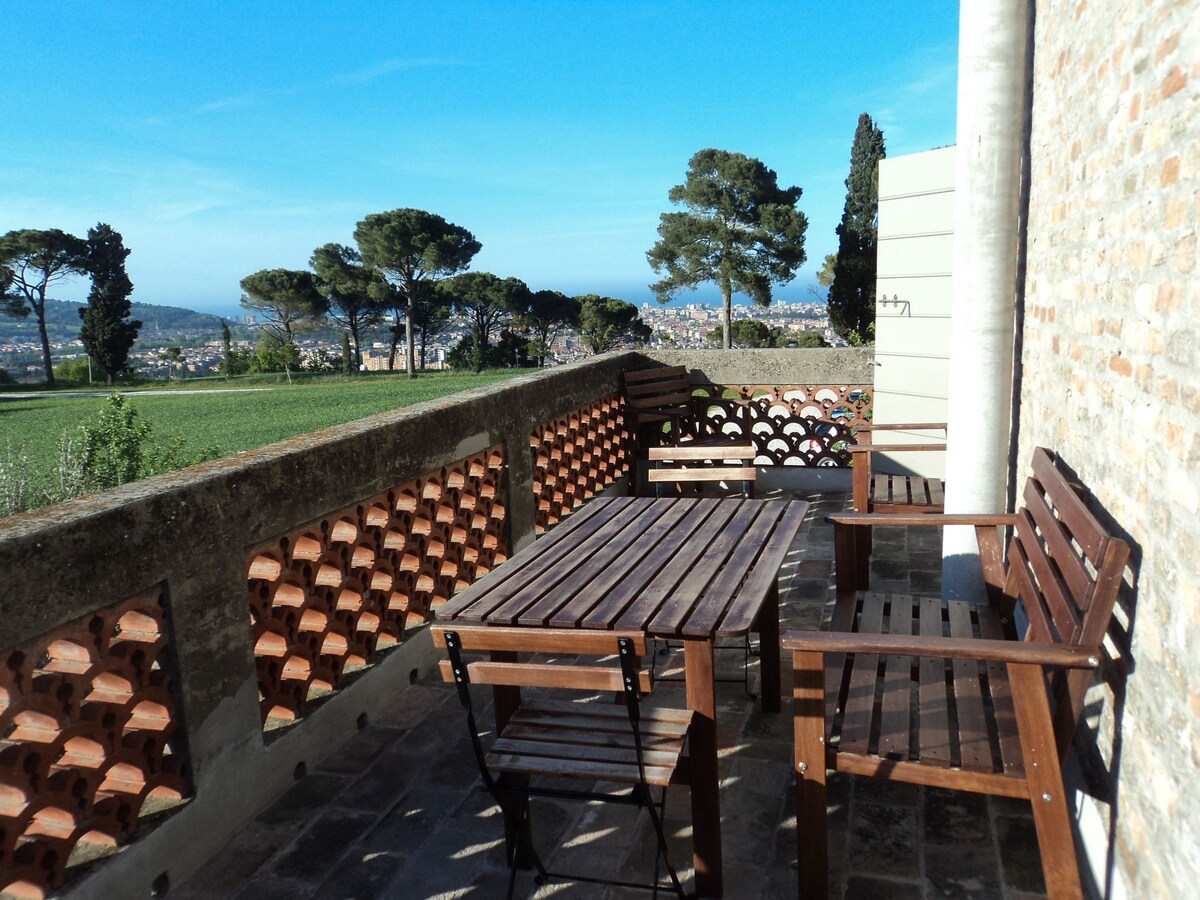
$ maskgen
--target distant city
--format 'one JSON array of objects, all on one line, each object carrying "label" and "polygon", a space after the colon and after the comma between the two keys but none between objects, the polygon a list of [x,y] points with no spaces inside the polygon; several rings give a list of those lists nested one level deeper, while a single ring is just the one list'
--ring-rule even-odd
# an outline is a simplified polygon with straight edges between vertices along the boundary
[{"label": "distant city", "polygon": [[[219,375],[223,352],[220,317],[166,307],[145,306],[133,314],[144,321],[139,338],[129,357],[139,377],[167,379],[169,366],[171,378]],[[653,330],[649,348],[699,349],[713,346],[707,336],[720,325],[720,307],[702,303],[666,306],[648,302],[639,308],[641,318]],[[794,331],[817,331],[832,346],[844,346],[844,342],[830,327],[825,302],[776,301],[768,308],[734,305],[733,319],[758,319],[771,327]],[[41,352],[34,321],[0,320],[0,364],[16,381],[34,383],[42,381]],[[335,327],[329,327],[299,337],[296,342],[303,368],[317,369],[341,354],[341,336]],[[72,307],[49,326],[53,364],[86,358]],[[445,369],[447,356],[470,330],[466,320],[454,318],[449,328],[426,345],[426,369]],[[363,343],[363,368],[373,371],[387,370],[390,346],[386,330],[377,327]],[[559,365],[586,357],[588,352],[577,335],[567,332],[554,341],[547,365]],[[235,349],[254,349],[263,323],[250,313],[235,319],[225,319],[233,331]],[[173,364],[164,358],[167,347],[181,347],[182,359]],[[394,366],[403,369],[402,346]]]}]

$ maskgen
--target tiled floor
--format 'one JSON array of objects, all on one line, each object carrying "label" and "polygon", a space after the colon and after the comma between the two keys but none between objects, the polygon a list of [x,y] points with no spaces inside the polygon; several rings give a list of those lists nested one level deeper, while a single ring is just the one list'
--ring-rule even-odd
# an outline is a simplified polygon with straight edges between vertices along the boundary
[{"label": "tiled floor", "polygon": [[[277,898],[503,898],[507,879],[499,811],[481,788],[461,708],[451,689],[434,676],[409,688],[377,722],[369,724],[242,831],[189,882],[169,891],[178,900]],[[1030,812],[1025,803],[835,776],[830,783],[831,896],[843,898],[1042,897],[1041,870]],[[792,735],[787,699],[781,715],[763,715],[736,684],[721,684],[718,691],[722,778],[722,827],[726,898],[795,898],[795,821],[792,806]],[[630,808],[542,801],[535,809],[536,841],[549,868],[639,880],[650,877],[655,846],[649,822]],[[845,494],[812,494],[812,508],[781,573],[782,628],[820,628],[831,612],[832,532],[823,514],[845,508]],[[878,589],[936,594],[941,576],[937,529],[876,529],[873,586]],[[691,888],[691,851],[686,788],[674,788],[668,801],[667,824],[674,860]],[[646,893],[585,883],[553,883],[539,888],[521,872],[517,896],[544,898],[626,898]],[[721,667],[740,674],[740,653],[718,653]],[[662,684],[653,695],[670,704],[677,686]]]}]

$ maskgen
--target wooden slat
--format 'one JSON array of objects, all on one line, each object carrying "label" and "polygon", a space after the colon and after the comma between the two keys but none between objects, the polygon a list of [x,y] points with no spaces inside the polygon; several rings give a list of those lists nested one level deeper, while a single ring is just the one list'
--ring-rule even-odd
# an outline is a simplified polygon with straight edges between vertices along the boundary
[{"label": "wooden slat", "polygon": [[[529,716],[518,711],[503,732],[503,736],[513,740],[536,741],[552,741],[559,744],[579,744],[612,747],[631,748],[633,744],[630,722],[621,705],[622,718],[616,719],[587,715],[565,715],[561,717]],[[643,723],[640,732],[644,748],[661,751],[672,747],[681,748],[687,733],[687,728],[677,729],[674,723]]]},{"label": "wooden slat", "polygon": [[[475,661],[467,663],[468,677],[473,684],[521,687],[538,687],[561,688],[594,691],[619,692],[624,689],[621,668],[603,668],[595,666],[581,666]],[[639,691],[645,693],[651,690],[652,682],[649,670],[639,672]],[[454,676],[450,661],[444,659],[439,663],[443,678],[446,682],[453,682]]]},{"label": "wooden slat", "polygon": [[667,468],[651,469],[647,470],[648,481],[652,483],[675,482],[756,481],[757,469],[752,467],[714,466],[713,467]]},{"label": "wooden slat", "polygon": [[523,625],[544,624],[571,594],[560,586],[570,580],[580,562],[610,552],[610,547],[626,546],[636,540],[644,529],[665,512],[665,507],[648,502],[627,504],[595,530],[576,530],[574,539],[559,548],[550,564],[528,569],[522,585],[512,585],[506,589],[504,602],[494,606],[488,616],[489,622],[510,624],[519,621]]},{"label": "wooden slat", "polygon": [[653,461],[730,460],[751,457],[757,453],[753,443],[718,444],[695,442],[676,446],[653,447],[648,449],[648,458]]},{"label": "wooden slat", "polygon": [[682,390],[673,390],[669,393],[661,392],[637,398],[630,396],[629,405],[636,413],[644,409],[655,410],[671,407],[684,407],[691,401],[692,394],[689,388]]},{"label": "wooden slat", "polygon": [[[634,621],[631,626],[616,625],[627,608],[638,599],[695,531],[702,528],[717,508],[720,501],[713,499],[662,501],[666,504],[683,503],[683,515],[671,521],[671,526],[657,531],[652,527],[632,548],[632,552],[621,557],[612,574],[597,581],[586,581],[574,576],[563,585],[575,599],[552,618],[551,624],[557,625],[580,615],[575,621],[580,627],[595,628],[626,627],[644,629],[646,621]],[[580,608],[586,605],[586,612],[580,614]]]},{"label": "wooden slat", "polygon": [[1054,560],[1079,607],[1084,610],[1090,598],[1092,583],[1091,578],[1084,565],[1083,560],[1073,548],[1061,522],[1056,518],[1031,481],[1027,481],[1024,493],[1025,505],[1024,515],[1031,517],[1038,527],[1048,555]]},{"label": "wooden slat", "polygon": [[1051,643],[1056,642],[1057,638],[1051,625],[1051,621],[1040,594],[1034,584],[1030,575],[1028,558],[1022,542],[1015,537],[1009,548],[1009,561],[1005,593],[1019,598],[1029,620],[1029,626],[1026,636],[1026,640]]},{"label": "wooden slat", "polygon": [[710,514],[674,551],[657,555],[654,561],[660,571],[653,578],[614,619],[615,608],[606,615],[606,621],[615,623],[617,628],[645,628],[657,615],[671,596],[688,602],[684,615],[693,608],[689,598],[695,595],[680,587],[698,567],[709,565],[714,557],[724,558],[732,547],[722,535],[727,524],[736,517],[738,510],[745,508],[744,501],[720,502],[714,501]]},{"label": "wooden slat", "polygon": [[452,624],[434,624],[431,628],[431,636],[436,647],[445,648],[445,633],[452,630],[458,634],[462,648],[467,651],[494,650],[511,650],[536,653],[596,654],[617,653],[617,640],[623,638],[632,641],[634,653],[640,656],[647,654],[647,636],[639,631],[590,631],[567,629],[537,629],[456,623]]},{"label": "wooden slat", "polygon": [[846,653],[865,652],[919,656],[936,656],[944,659],[963,658],[987,661],[1011,662],[1084,669],[1096,669],[1099,665],[1095,647],[1010,640],[990,641],[933,636],[928,638],[919,635],[911,637],[890,634],[874,635],[805,631],[790,631],[781,638],[783,649],[831,653]]},{"label": "wooden slat", "polygon": [[1048,493],[1059,517],[1090,560],[1097,561],[1103,556],[1105,547],[1111,535],[1097,520],[1088,509],[1054,461],[1053,454],[1044,448],[1035,448],[1032,457],[1032,469],[1034,476]]},{"label": "wooden slat", "polygon": [[623,379],[627,385],[636,385],[646,382],[667,380],[687,375],[687,369],[683,366],[663,366],[637,370],[630,370],[623,373]]},{"label": "wooden slat", "polygon": [[[883,678],[878,756],[894,759],[906,759],[910,757],[911,741],[910,716],[910,700],[913,683],[912,672],[914,659],[910,656],[889,655],[884,658],[885,670]],[[892,634],[911,635],[914,620],[912,598],[895,596],[890,598],[888,632]]]},{"label": "wooden slat", "polygon": [[[869,653],[859,653],[854,655],[838,751],[865,755],[870,749],[868,745],[874,713],[878,665],[878,655]],[[883,596],[876,594],[866,594],[863,599],[856,631],[863,633],[880,633],[883,621]]]},{"label": "wooden slat", "polygon": [[747,557],[739,553],[743,547],[755,548],[754,539],[749,534],[744,537],[737,552],[731,556],[721,577],[713,581],[706,589],[706,597],[718,598],[728,596],[733,599],[724,609],[722,618],[713,623],[709,617],[718,610],[718,604],[706,602],[697,608],[682,630],[685,635],[701,636],[715,624],[717,637],[738,637],[746,634],[752,627],[767,592],[777,585],[779,569],[807,513],[808,504],[803,502],[765,501],[765,514],[778,518],[770,536],[757,545],[757,557],[735,592],[729,593],[728,586],[736,583],[735,576]]},{"label": "wooden slat", "polygon": [[[617,783],[633,783],[641,780],[636,766],[591,761],[546,759],[541,757],[500,754],[487,754],[486,759],[489,768],[498,772],[508,772],[525,775],[542,775],[552,777],[570,777]],[[664,786],[670,783],[674,772],[673,768],[658,766],[645,766],[646,783],[656,786]]]},{"label": "wooden slat", "polygon": [[943,508],[945,503],[944,492],[944,482],[940,479],[934,478],[930,478],[925,480],[929,492],[930,504],[936,506]]},{"label": "wooden slat", "polygon": [[557,627],[579,627],[612,628],[615,617],[606,617],[614,605],[627,605],[660,569],[655,559],[667,548],[675,548],[685,540],[687,534],[707,518],[715,501],[689,499],[663,500],[653,501],[665,507],[666,512],[628,546],[625,552],[619,554],[604,571],[592,578],[583,568],[574,570],[560,587],[566,600],[550,619],[550,625]]},{"label": "wooden slat", "polygon": [[869,435],[874,432],[883,431],[915,431],[938,430],[945,431],[948,424],[944,422],[936,423],[878,423],[872,422],[855,426],[855,430]]},{"label": "wooden slat", "polygon": [[549,621],[554,627],[575,627],[620,583],[630,575],[630,571],[688,516],[694,514],[695,499],[671,500],[654,500],[654,508],[643,513],[630,528],[625,529],[587,560],[574,559],[574,567],[568,567],[568,576],[555,593],[527,609],[526,613],[533,622]]},{"label": "wooden slat", "polygon": [[[921,763],[948,767],[951,763],[951,753],[944,660],[940,658],[923,657],[919,664],[920,677],[919,696],[919,742]],[[941,601],[936,598],[920,598],[920,636],[943,636]]]},{"label": "wooden slat", "polygon": [[[987,728],[987,720],[979,674],[979,661],[967,659],[955,659],[952,663],[955,705],[957,714],[960,765],[965,769],[976,771],[994,771],[994,763]],[[970,604],[960,600],[950,600],[947,606],[951,637],[976,638]]]},{"label": "wooden slat", "polygon": [[[1016,723],[1006,665],[998,662],[987,662],[988,688],[992,703],[992,715],[997,734],[1004,774],[1022,776],[1024,769],[1016,727]],[[980,637],[985,640],[1002,640],[1006,637],[1003,625],[996,611],[982,605],[978,610]]]},{"label": "wooden slat", "polygon": [[[1071,587],[1062,581],[1059,574],[1072,566],[1073,560],[1067,560],[1067,567],[1063,566],[1060,557],[1051,562],[1040,542],[1031,537],[1033,522],[1027,509],[1020,514],[1027,519],[1024,527],[1019,527],[1016,534],[1021,543],[1043,601],[1061,640],[1068,643],[1074,642],[1081,619],[1076,597],[1071,596]],[[1090,576],[1082,572],[1084,581],[1090,585]]]},{"label": "wooden slat", "polygon": [[[534,698],[522,704],[519,712],[531,722],[540,716],[563,718],[583,711],[591,718],[611,717],[622,722],[628,723],[627,711],[621,705],[602,703],[583,703],[543,698]],[[686,734],[692,718],[691,710],[643,705],[641,709],[642,728],[645,733],[650,729],[676,735]]]},{"label": "wooden slat", "polygon": [[854,512],[828,514],[825,520],[831,523],[859,527],[873,525],[908,525],[931,526],[960,525],[973,527],[982,525],[1011,526],[1016,524],[1018,517],[1008,514],[953,514],[937,513],[891,514],[885,515]]},{"label": "wooden slat", "polygon": [[521,558],[519,554],[497,570],[472,584],[434,612],[438,620],[459,619],[483,621],[491,610],[519,587],[533,567],[551,565],[554,560],[561,559],[580,531],[599,528],[602,523],[619,511],[619,506],[608,498],[599,498],[585,505],[562,524],[537,542],[538,552]]},{"label": "wooden slat", "polygon": [[[633,766],[633,777],[637,777],[636,767],[637,753],[630,733],[628,746],[617,747],[595,744],[557,743],[552,740],[525,740],[506,735],[497,739],[490,749],[491,754],[533,756],[557,759],[616,763]],[[673,750],[652,750],[643,748],[643,763],[653,766],[673,766],[677,763],[682,747]]]},{"label": "wooden slat", "polygon": [[884,473],[875,473],[872,477],[872,498],[874,506],[894,504],[898,502],[893,495],[893,488],[889,474]]},{"label": "wooden slat", "polygon": [[836,771],[913,784],[957,790],[962,790],[1027,800],[1030,792],[1024,779],[993,773],[971,772],[956,768],[941,767],[902,760],[890,760],[872,756],[859,756],[838,753],[836,757]]},{"label": "wooden slat", "polygon": [[[648,603],[658,603],[658,610],[649,623],[649,630],[655,634],[679,634],[684,622],[704,614],[703,604],[709,604],[715,608],[711,611],[711,621],[717,621],[730,600],[728,595],[715,594],[705,590],[735,551],[745,543],[746,534],[756,520],[768,511],[758,504],[742,503],[736,505],[733,515],[723,523],[715,536],[707,540],[698,557],[698,563],[688,568],[684,577],[675,588],[663,597],[660,604],[652,592],[653,584],[645,595]],[[639,611],[636,605],[628,609],[627,616],[637,615]],[[704,540],[698,532],[692,540]]]},{"label": "wooden slat", "polygon": [[908,451],[920,452],[943,451],[948,447],[945,443],[927,444],[878,444],[871,443],[867,444],[848,445],[846,449],[854,454],[894,453]]}]

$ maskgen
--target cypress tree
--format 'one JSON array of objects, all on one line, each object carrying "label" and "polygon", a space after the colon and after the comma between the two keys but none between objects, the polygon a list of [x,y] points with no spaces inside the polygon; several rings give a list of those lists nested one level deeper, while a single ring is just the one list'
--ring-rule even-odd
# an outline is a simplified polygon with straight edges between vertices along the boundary
[{"label": "cypress tree", "polygon": [[845,181],[847,191],[843,215],[837,230],[839,244],[829,293],[828,308],[831,326],[852,344],[870,343],[874,337],[878,196],[878,164],[886,155],[883,133],[873,122],[869,114],[861,113],[853,140],[849,177]]},{"label": "cypress tree", "polygon": [[134,288],[125,270],[125,260],[130,252],[123,244],[122,235],[106,224],[100,223],[89,231],[87,241],[87,269],[92,279],[87,305],[78,310],[82,321],[80,337],[88,353],[105,374],[107,382],[111,386],[114,376],[126,369],[129,351],[135,342],[142,323],[137,320],[126,321],[131,312],[131,304],[128,298]]},{"label": "cypress tree", "polygon": [[221,367],[226,381],[229,381],[232,373],[232,338],[231,331],[226,321],[222,318],[222,335],[223,355]]}]

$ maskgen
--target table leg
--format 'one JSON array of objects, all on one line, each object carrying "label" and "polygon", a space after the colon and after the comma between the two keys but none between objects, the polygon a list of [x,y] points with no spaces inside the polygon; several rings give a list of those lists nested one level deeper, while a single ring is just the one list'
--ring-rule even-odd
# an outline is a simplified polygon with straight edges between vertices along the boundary
[{"label": "table leg", "polygon": [[781,708],[780,632],[779,617],[779,599],[778,580],[772,584],[758,617],[758,629],[760,644],[760,673],[761,677],[760,696],[762,710],[767,713],[779,713]]},{"label": "table leg", "polygon": [[709,639],[685,639],[685,676],[688,708],[695,713],[689,739],[689,752],[691,764],[691,798],[696,892],[698,896],[720,898],[723,892],[723,875],[721,853],[719,782],[717,754],[714,642]]}]

